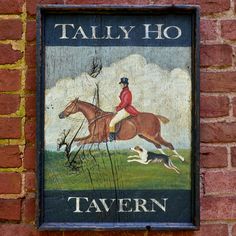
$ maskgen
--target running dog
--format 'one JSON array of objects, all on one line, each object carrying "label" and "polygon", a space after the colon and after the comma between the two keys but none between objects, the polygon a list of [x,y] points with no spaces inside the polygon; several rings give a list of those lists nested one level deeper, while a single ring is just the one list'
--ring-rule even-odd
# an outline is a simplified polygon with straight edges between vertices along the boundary
[{"label": "running dog", "polygon": [[138,155],[128,156],[128,158],[132,158],[136,157],[139,159],[132,159],[127,161],[130,162],[136,162],[147,165],[148,164],[151,162],[153,163],[157,163],[162,162],[166,168],[171,169],[175,171],[179,174],[180,174],[180,170],[173,164],[170,158],[172,156],[170,156],[163,154],[159,154],[145,150],[144,148],[139,146],[135,146],[134,148],[129,148],[133,151],[137,153],[138,153]]}]

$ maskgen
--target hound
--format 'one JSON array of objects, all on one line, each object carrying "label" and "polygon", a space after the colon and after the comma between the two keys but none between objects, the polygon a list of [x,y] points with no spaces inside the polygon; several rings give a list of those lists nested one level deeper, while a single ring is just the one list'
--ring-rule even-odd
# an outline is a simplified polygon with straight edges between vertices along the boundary
[{"label": "hound", "polygon": [[138,153],[138,155],[128,156],[128,158],[132,158],[136,157],[139,159],[131,159],[126,161],[131,162],[136,162],[147,165],[148,164],[151,162],[153,163],[157,163],[162,162],[165,167],[169,169],[171,169],[175,171],[179,174],[180,174],[180,170],[173,164],[170,158],[172,156],[170,156],[163,154],[159,154],[145,150],[144,148],[139,146],[135,146],[134,148],[131,148],[131,150],[137,153]]}]

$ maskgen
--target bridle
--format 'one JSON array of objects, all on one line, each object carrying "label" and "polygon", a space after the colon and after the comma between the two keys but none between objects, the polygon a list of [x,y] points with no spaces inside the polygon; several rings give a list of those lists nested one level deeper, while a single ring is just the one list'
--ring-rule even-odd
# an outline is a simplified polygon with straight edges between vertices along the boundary
[{"label": "bridle", "polygon": [[99,116],[93,119],[93,120],[89,122],[88,126],[89,126],[96,121],[111,114],[113,113],[111,112],[109,113],[108,113],[104,115]]},{"label": "bridle", "polygon": [[[69,104],[66,106],[66,108],[73,103],[73,105],[71,109],[72,111],[74,109],[77,104],[77,101],[73,100],[75,101],[73,101]],[[68,117],[70,114],[67,116]],[[65,110],[66,110],[66,109],[65,108]],[[64,112],[65,112],[65,111],[64,110]]]}]

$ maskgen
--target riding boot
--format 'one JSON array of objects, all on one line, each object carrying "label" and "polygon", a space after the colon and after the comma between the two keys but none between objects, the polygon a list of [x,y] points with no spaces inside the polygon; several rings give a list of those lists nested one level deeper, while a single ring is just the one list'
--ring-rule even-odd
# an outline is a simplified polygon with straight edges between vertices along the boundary
[{"label": "riding boot", "polygon": [[111,142],[116,140],[116,132],[110,132],[109,135],[109,141]]}]

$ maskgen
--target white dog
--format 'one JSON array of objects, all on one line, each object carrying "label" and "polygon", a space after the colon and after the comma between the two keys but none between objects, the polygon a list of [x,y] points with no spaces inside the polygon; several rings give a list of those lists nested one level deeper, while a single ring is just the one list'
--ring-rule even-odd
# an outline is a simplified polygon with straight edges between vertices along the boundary
[{"label": "white dog", "polygon": [[142,147],[138,146],[135,147],[130,149],[133,151],[137,153],[138,153],[138,155],[128,156],[128,158],[132,158],[136,157],[139,159],[132,159],[127,161],[130,162],[137,162],[145,165],[151,163],[149,162],[157,163],[162,162],[165,167],[169,169],[171,169],[175,171],[179,174],[180,172],[178,168],[173,164],[169,156],[165,154],[159,154],[152,152],[150,152],[146,150]]}]

